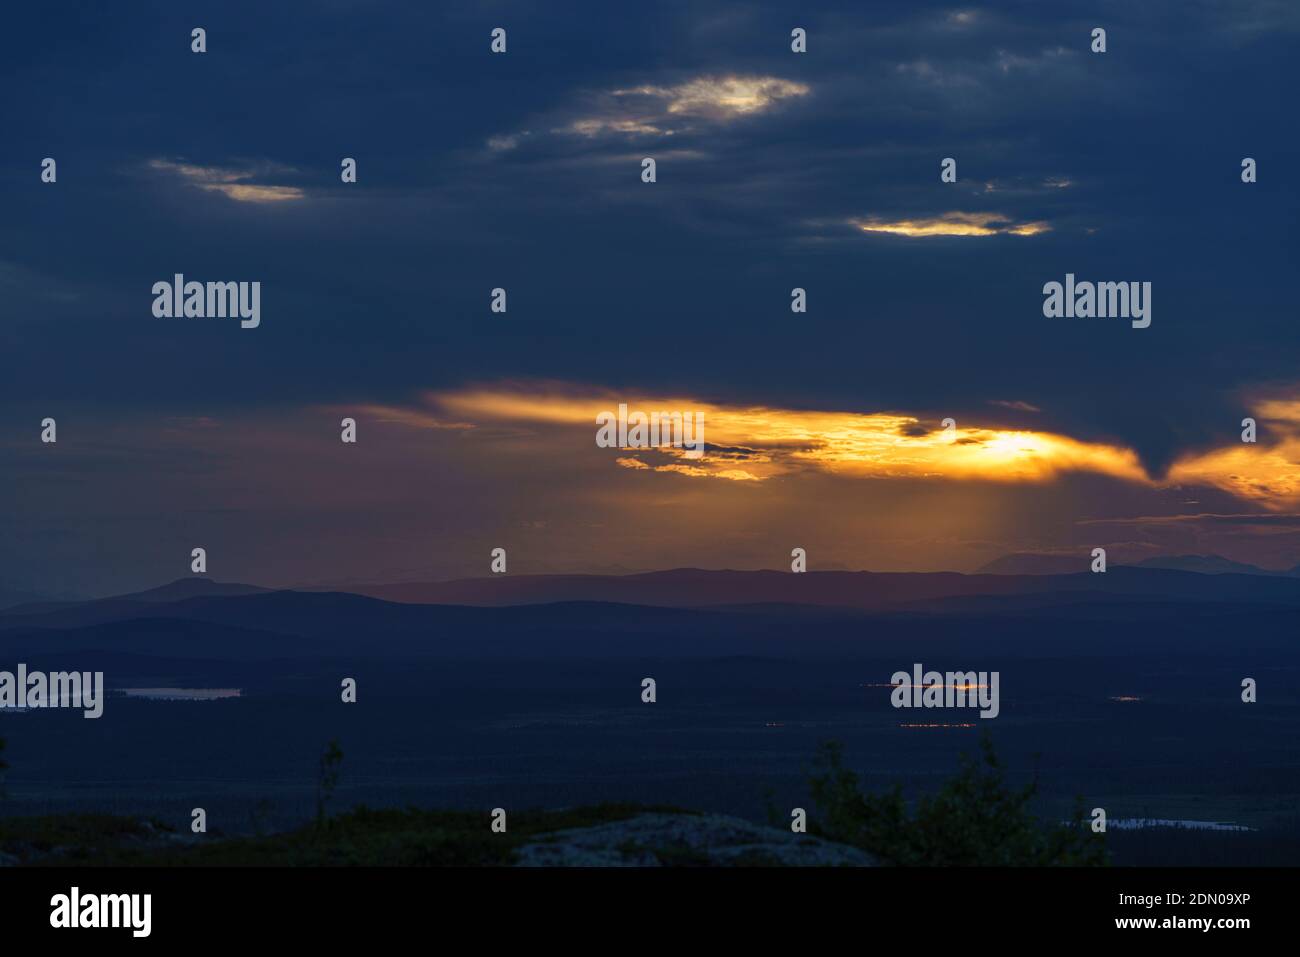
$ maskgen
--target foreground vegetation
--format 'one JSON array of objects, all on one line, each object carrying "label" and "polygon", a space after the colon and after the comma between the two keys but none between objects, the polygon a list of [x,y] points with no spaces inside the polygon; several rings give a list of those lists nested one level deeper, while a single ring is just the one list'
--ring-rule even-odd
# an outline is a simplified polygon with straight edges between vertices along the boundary
[{"label": "foreground vegetation", "polygon": [[156,821],[139,821],[107,815],[82,814],[0,819],[0,853],[13,863],[64,866],[340,866],[509,865],[519,847],[545,834],[617,821],[651,811],[682,812],[669,808],[651,808],[627,804],[605,804],[578,809],[511,814],[507,833],[492,833],[486,813],[413,809],[371,809],[364,807],[291,831],[263,836],[226,837],[216,833],[201,835],[178,833]]},{"label": "foreground vegetation", "polygon": [[[1262,865],[1289,863],[1300,853],[1300,820],[1251,832],[1202,832],[1172,828],[1093,834],[1086,824],[1066,827],[1055,820],[1085,821],[1084,806],[1046,822],[1031,813],[1037,786],[1010,787],[987,738],[978,755],[965,759],[956,774],[936,792],[908,801],[898,787],[879,793],[864,792],[856,774],[846,768],[838,745],[825,745],[810,778],[809,835],[864,851],[884,866],[1089,866],[1107,863],[1109,853],[1121,864]],[[344,758],[335,741],[321,754],[315,820],[294,830],[265,834],[194,834],[159,821],[92,813],[0,818],[0,865],[273,866],[407,866],[440,865],[498,866],[516,863],[520,849],[561,831],[598,827],[653,813],[687,815],[682,809],[631,804],[608,804],[561,810],[510,813],[507,833],[493,833],[487,812],[357,807],[340,814],[329,813]],[[628,863],[647,858],[668,865],[710,865],[719,859],[695,848],[641,845],[631,840],[616,847]],[[789,837],[789,813],[773,814],[772,825]],[[734,864],[778,863],[756,854],[732,858]],[[708,816],[692,816],[710,839],[716,836]],[[0,740],[0,797],[5,764]]]},{"label": "foreground vegetation", "polygon": [[899,786],[880,794],[863,793],[857,775],[843,766],[841,747],[834,742],[824,746],[819,756],[819,769],[810,782],[819,813],[810,829],[819,835],[863,849],[890,866],[1099,866],[1107,863],[1104,835],[1095,833],[1086,825],[1083,804],[1076,806],[1071,825],[1043,822],[1030,810],[1037,793],[1037,780],[1019,789],[1008,785],[988,734],[981,738],[979,757],[964,757],[959,772],[934,795],[923,795],[909,806]]}]

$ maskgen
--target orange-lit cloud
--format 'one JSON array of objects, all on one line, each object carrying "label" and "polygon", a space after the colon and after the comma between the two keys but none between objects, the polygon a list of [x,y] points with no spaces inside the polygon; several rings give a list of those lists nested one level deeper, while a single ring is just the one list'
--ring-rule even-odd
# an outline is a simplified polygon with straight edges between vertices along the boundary
[{"label": "orange-lit cloud", "polygon": [[1033,236],[1050,230],[1050,225],[1041,221],[1017,223],[1000,213],[972,213],[953,211],[933,217],[921,217],[893,220],[883,220],[877,217],[854,221],[853,225],[864,232],[889,234],[915,238],[943,236],[981,237],[1000,235]]},{"label": "orange-lit cloud", "polygon": [[1288,509],[1300,502],[1300,400],[1267,398],[1252,403],[1253,416],[1271,438],[1271,444],[1266,443],[1262,435],[1256,443],[1240,442],[1221,448],[1188,455],[1178,460],[1168,471],[1168,481],[1176,484],[1213,486],[1272,510]]},{"label": "orange-lit cloud", "polygon": [[806,83],[770,76],[734,75],[703,75],[675,85],[647,84],[602,92],[593,96],[578,109],[578,113],[551,132],[573,134],[589,138],[610,134],[629,136],[670,136],[695,128],[695,124],[724,124],[740,118],[765,112],[783,101],[808,95],[811,89]]},{"label": "orange-lit cloud", "polygon": [[446,428],[448,419],[475,423],[552,424],[590,432],[594,442],[597,414],[625,402],[632,410],[702,412],[708,451],[703,459],[686,459],[681,449],[666,444],[654,449],[626,449],[616,460],[618,466],[740,481],[761,481],[785,474],[808,470],[875,478],[939,477],[1009,482],[1044,481],[1067,471],[1091,471],[1133,481],[1148,480],[1133,450],[1043,432],[996,429],[959,425],[950,430],[925,428],[916,416],[894,413],[830,412],[705,403],[682,397],[635,397],[547,390],[484,389],[427,395],[427,404],[442,414],[374,406],[366,412],[419,427],[426,417],[432,426]]},{"label": "orange-lit cloud", "polygon": [[782,99],[807,95],[809,91],[808,85],[775,77],[731,75],[700,77],[679,85],[669,87],[646,85],[630,89],[613,91],[616,97],[649,97],[662,101],[669,114],[694,115],[726,120],[735,116],[760,112]]},{"label": "orange-lit cloud", "polygon": [[257,170],[239,170],[179,163],[163,159],[154,159],[147,164],[152,169],[177,175],[192,186],[206,191],[217,192],[237,202],[276,203],[303,199],[305,195],[301,189],[287,186],[254,184],[245,181],[259,175]]},{"label": "orange-lit cloud", "polygon": [[1223,489],[1240,498],[1254,501],[1267,507],[1284,508],[1300,499],[1300,447],[1300,440],[1289,438],[1271,448],[1246,444],[1206,452],[1176,462],[1168,472],[1169,482],[1185,485],[1208,485]]},{"label": "orange-lit cloud", "polygon": [[[985,427],[976,422],[959,422],[949,429],[925,424],[918,416],[895,412],[814,411],[703,402],[686,397],[619,395],[563,385],[515,385],[426,394],[422,409],[370,405],[364,414],[419,428],[529,427],[539,425],[561,426],[575,446],[594,443],[598,415],[626,403],[631,411],[702,413],[707,450],[703,458],[689,458],[665,436],[658,448],[625,448],[610,460],[623,469],[672,473],[686,477],[758,482],[805,471],[877,479],[934,479],[1044,483],[1070,472],[1099,474],[1151,488],[1195,485],[1215,487],[1272,511],[1300,507],[1300,400],[1264,400],[1253,407],[1273,443],[1240,444],[1189,454],[1177,460],[1162,479],[1148,474],[1135,450],[1121,445],[1083,440],[1050,431]],[[997,400],[995,404],[1034,409],[1028,403]]]}]

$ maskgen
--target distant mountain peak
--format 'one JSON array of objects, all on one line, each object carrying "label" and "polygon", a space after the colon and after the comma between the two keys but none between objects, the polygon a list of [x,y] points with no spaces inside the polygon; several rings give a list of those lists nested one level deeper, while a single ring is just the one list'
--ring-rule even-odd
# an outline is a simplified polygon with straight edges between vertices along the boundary
[{"label": "distant mountain peak", "polygon": [[[1201,574],[1240,574],[1266,576],[1300,577],[1300,566],[1288,571],[1273,571],[1251,564],[1238,562],[1217,554],[1203,555],[1186,554],[1156,556],[1134,561],[1111,560],[1111,566],[1183,571]],[[1078,554],[1013,553],[991,561],[977,570],[975,574],[1014,575],[1046,575],[1069,574],[1090,571],[1091,558],[1089,549],[1081,549]]]},{"label": "distant mountain peak", "polygon": [[166,584],[139,592],[114,597],[119,600],[154,602],[165,602],[181,600],[192,597],[218,597],[244,595],[266,592],[273,589],[239,583],[219,582],[207,577],[194,575],[180,578]]},{"label": "distant mountain peak", "polygon": [[1092,559],[1088,550],[1081,550],[1078,554],[1040,553],[1015,553],[999,557],[977,569],[975,574],[1001,575],[1053,575],[1089,572]]},{"label": "distant mountain peak", "polygon": [[1195,572],[1203,574],[1243,574],[1273,576],[1286,576],[1294,572],[1268,570],[1252,564],[1237,562],[1219,555],[1194,555],[1157,556],[1130,563],[1136,567],[1168,569]]}]

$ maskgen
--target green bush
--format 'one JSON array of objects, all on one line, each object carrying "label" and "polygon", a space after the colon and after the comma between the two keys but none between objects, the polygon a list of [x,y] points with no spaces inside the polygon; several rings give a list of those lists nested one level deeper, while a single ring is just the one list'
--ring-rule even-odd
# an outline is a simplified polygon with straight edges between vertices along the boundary
[{"label": "green bush", "polygon": [[1011,789],[1006,782],[988,733],[981,738],[979,759],[963,756],[960,771],[935,794],[919,797],[910,809],[898,784],[883,794],[862,793],[857,775],[843,766],[841,745],[833,742],[823,745],[818,757],[818,771],[809,781],[819,815],[809,828],[827,838],[859,847],[892,866],[1097,866],[1107,864],[1103,835],[1093,833],[1084,822],[1083,804],[1078,804],[1071,825],[1043,823],[1031,812],[1030,805],[1037,792],[1037,779],[1022,789]]},{"label": "green bush", "polygon": [[341,773],[342,760],[344,756],[336,738],[329,742],[319,761],[319,768],[317,786],[317,802],[316,823],[318,828],[324,826],[328,820],[328,806],[331,801]]}]

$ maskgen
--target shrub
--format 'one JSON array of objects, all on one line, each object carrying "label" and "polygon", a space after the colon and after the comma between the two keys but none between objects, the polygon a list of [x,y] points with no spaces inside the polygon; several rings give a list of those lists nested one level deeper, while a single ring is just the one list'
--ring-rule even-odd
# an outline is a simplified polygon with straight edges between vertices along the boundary
[{"label": "shrub", "polygon": [[317,785],[317,810],[316,821],[318,828],[327,822],[327,808],[339,780],[343,753],[336,738],[329,742],[319,761],[319,773]]},{"label": "shrub", "polygon": [[810,782],[819,817],[811,823],[813,830],[827,838],[856,846],[878,857],[884,864],[908,866],[1097,866],[1107,864],[1103,835],[1092,833],[1085,823],[1083,805],[1078,803],[1070,825],[1041,822],[1029,809],[1038,787],[1037,778],[1020,790],[1008,786],[987,731],[981,739],[979,759],[963,756],[960,771],[935,794],[918,798],[910,809],[898,784],[883,794],[862,793],[857,775],[843,766],[841,745],[833,742],[822,746],[817,770]]}]

